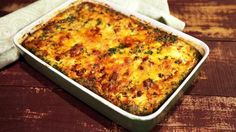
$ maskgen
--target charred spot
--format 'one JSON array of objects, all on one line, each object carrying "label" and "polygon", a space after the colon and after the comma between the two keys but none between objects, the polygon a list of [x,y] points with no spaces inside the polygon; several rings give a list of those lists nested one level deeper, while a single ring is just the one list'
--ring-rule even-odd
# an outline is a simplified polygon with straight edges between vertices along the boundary
[{"label": "charred spot", "polygon": [[144,68],[141,64],[138,68],[141,70],[144,70]]},{"label": "charred spot", "polygon": [[147,56],[143,58],[142,61],[145,62],[150,58]]},{"label": "charred spot", "polygon": [[77,76],[81,76],[87,71],[85,70],[87,69],[83,68],[79,70],[76,70],[76,74]]},{"label": "charred spot", "polygon": [[143,94],[142,91],[138,91],[137,93],[137,97],[143,96],[141,95]]},{"label": "charred spot", "polygon": [[157,92],[153,92],[153,95],[156,96],[158,95]]},{"label": "charred spot", "polygon": [[164,74],[160,73],[159,72],[158,77],[163,78],[164,76]]},{"label": "charred spot", "polygon": [[61,55],[57,55],[56,57],[55,55],[55,60],[58,61],[60,61],[61,57]]},{"label": "charred spot", "polygon": [[140,57],[136,56],[135,55],[134,60],[136,60]]},{"label": "charred spot", "polygon": [[153,87],[154,85],[154,84],[153,80],[149,78],[149,79],[144,80],[143,82],[143,86],[148,89],[149,88]]}]

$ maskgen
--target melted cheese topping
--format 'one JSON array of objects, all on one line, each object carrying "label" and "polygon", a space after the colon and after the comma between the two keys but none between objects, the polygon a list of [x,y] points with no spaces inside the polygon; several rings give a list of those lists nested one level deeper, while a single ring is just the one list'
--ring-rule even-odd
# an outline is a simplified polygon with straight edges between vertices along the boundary
[{"label": "melted cheese topping", "polygon": [[125,16],[107,7],[100,5],[87,2],[77,5],[75,5],[59,14],[39,29],[27,37],[24,41],[22,45],[39,57],[74,80],[123,109],[133,114],[140,115],[146,115],[154,112],[171,93],[180,85],[182,80],[186,77],[191,70],[197,63],[199,59],[199,55],[198,51],[182,39],[140,22],[136,19]]}]

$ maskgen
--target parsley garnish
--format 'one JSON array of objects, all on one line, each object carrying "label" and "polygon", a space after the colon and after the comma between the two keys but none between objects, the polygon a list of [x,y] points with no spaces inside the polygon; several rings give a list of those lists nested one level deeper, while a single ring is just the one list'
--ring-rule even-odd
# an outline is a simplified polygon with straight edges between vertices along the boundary
[{"label": "parsley garnish", "polygon": [[152,55],[153,53],[153,51],[149,50],[143,53],[146,54]]},{"label": "parsley garnish", "polygon": [[117,48],[109,48],[108,50],[110,55],[115,54],[116,54]]}]

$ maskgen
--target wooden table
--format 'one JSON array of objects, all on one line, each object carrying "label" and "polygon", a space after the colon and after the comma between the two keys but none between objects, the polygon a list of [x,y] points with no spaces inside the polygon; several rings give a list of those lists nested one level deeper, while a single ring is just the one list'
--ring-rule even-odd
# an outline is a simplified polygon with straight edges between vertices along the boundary
[{"label": "wooden table", "polygon": [[[189,89],[173,109],[169,113],[161,123],[157,124],[153,131],[219,131],[223,130],[232,131],[236,131],[236,0],[169,0],[171,12],[172,14],[186,22],[187,25],[184,32],[201,39],[207,43],[211,50],[209,57],[204,65],[198,78]],[[39,73],[30,66],[22,59],[0,71],[0,131],[59,131],[126,131],[125,129],[113,122],[61,89],[48,79]],[[0,15],[2,16],[34,1],[32,0],[1,0],[0,5]]]}]

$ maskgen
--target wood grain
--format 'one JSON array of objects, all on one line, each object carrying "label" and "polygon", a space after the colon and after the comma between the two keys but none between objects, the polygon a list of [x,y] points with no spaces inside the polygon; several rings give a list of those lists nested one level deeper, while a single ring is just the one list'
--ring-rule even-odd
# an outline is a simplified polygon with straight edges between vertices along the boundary
[{"label": "wood grain", "polygon": [[[10,98],[14,96],[15,100],[10,100],[10,102],[5,103],[1,101],[0,106],[1,111],[0,116],[0,126],[8,126],[0,129],[0,131],[14,130],[14,128],[20,131],[22,130],[27,131],[34,130],[35,127],[37,131],[74,131],[78,130],[95,131],[125,131],[123,128],[117,125],[97,112],[68,94],[62,91],[46,89],[41,90],[41,88],[25,88],[21,91],[19,86],[18,90],[11,95],[10,96],[6,94],[5,96]],[[226,131],[235,130],[236,124],[236,98],[234,97],[199,96],[195,96],[185,95],[171,112],[166,117],[163,122],[157,125],[153,130],[168,131],[184,130],[185,131],[207,131],[224,130]],[[1,92],[16,90],[16,87],[7,87],[1,88]],[[7,100],[2,95],[1,100]]]},{"label": "wood grain", "polygon": [[210,48],[212,50],[211,51],[208,58],[206,62],[203,66],[201,71],[196,81],[190,89],[186,94],[195,95],[204,95],[225,96],[229,96],[236,97],[236,51],[236,46],[235,42],[206,42]]},{"label": "wood grain", "polygon": [[[155,127],[152,131],[187,131],[236,131],[236,38],[236,0],[230,0],[169,0],[170,8],[172,14],[186,22],[186,27],[185,32],[206,41],[211,50],[210,54],[197,79],[177,104],[169,113],[164,120]],[[102,131],[127,131],[108,119],[85,104],[75,98],[57,86],[48,79],[39,73],[30,66],[21,58],[19,61],[1,70],[0,71],[0,132],[4,131],[56,131],[60,132],[69,131],[93,131],[97,132]],[[35,0],[1,0],[0,5],[0,16],[4,15],[28,4]]]},{"label": "wood grain", "polygon": [[236,41],[236,22],[235,24],[236,16],[236,1],[234,0],[169,0],[170,5],[171,13],[178,18],[186,22],[186,28],[184,31],[197,37],[202,39],[209,40],[217,40],[232,41]]},{"label": "wood grain", "polygon": [[168,117],[161,123],[157,125],[160,126],[162,131],[184,130],[185,131],[216,131],[216,127],[218,131],[222,130],[227,131],[231,131],[235,130],[236,126],[235,121],[236,123],[236,98],[232,97],[228,97],[204,96],[184,96],[182,99],[181,104],[176,107],[174,111],[170,112]]}]

